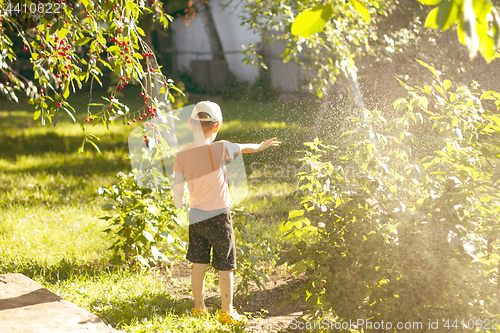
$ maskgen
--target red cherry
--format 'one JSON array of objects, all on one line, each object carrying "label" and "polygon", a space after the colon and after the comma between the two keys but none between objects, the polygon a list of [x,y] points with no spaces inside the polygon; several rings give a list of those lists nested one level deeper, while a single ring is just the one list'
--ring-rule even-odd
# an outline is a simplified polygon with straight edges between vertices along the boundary
[{"label": "red cherry", "polygon": [[125,77],[128,79],[126,80],[130,80],[130,76]]},{"label": "red cherry", "polygon": [[111,110],[114,108],[111,106],[108,108]]},{"label": "red cherry", "polygon": [[122,78],[120,79],[124,81],[126,79],[124,77],[120,77]]},{"label": "red cherry", "polygon": [[89,120],[90,119],[85,119],[84,121],[86,124]]},{"label": "red cherry", "polygon": [[150,72],[153,72],[153,70],[154,69],[150,68]]},{"label": "red cherry", "polygon": [[58,105],[56,106],[61,107],[61,103],[60,102],[56,104]]},{"label": "red cherry", "polygon": [[142,117],[146,118],[147,116],[147,114],[143,114]]},{"label": "red cherry", "polygon": [[136,121],[136,119],[131,120],[135,123]]},{"label": "red cherry", "polygon": [[131,125],[131,123],[129,122],[127,122],[127,125]]},{"label": "red cherry", "polygon": [[118,87],[121,89],[122,89],[125,87],[123,86]]},{"label": "red cherry", "polygon": [[157,109],[155,108],[153,108],[153,112],[156,112]]},{"label": "red cherry", "polygon": [[90,121],[94,121],[94,120],[93,116],[91,119],[90,117]]},{"label": "red cherry", "polygon": [[138,120],[141,121],[142,121],[142,117],[139,117]]},{"label": "red cherry", "polygon": [[145,96],[144,101],[147,101],[149,99],[146,97]]},{"label": "red cherry", "polygon": [[141,91],[140,96],[144,96],[144,93],[142,92]]},{"label": "red cherry", "polygon": [[151,113],[151,117],[152,115],[154,118],[155,114],[156,113]]},{"label": "red cherry", "polygon": [[125,81],[125,85],[128,85],[130,83],[127,81]]},{"label": "red cherry", "polygon": [[60,78],[60,75],[58,74],[56,74],[56,78]]},{"label": "red cherry", "polygon": [[110,99],[113,100],[114,98],[114,96],[111,96]]}]

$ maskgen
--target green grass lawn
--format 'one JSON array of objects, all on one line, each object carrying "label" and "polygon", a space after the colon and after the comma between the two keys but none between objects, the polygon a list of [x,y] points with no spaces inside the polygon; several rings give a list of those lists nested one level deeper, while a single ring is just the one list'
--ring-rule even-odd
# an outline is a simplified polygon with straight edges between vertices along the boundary
[{"label": "green grass lawn", "polygon": [[[174,297],[167,291],[161,278],[152,271],[137,272],[108,265],[110,253],[107,249],[112,243],[102,231],[106,226],[106,222],[98,218],[106,214],[101,208],[104,200],[97,193],[97,187],[116,183],[115,173],[131,171],[126,140],[133,126],[113,125],[108,133],[102,124],[89,124],[89,130],[100,137],[100,154],[88,144],[83,154],[76,152],[84,139],[80,125],[72,123],[68,115],[62,115],[56,127],[49,124],[42,126],[32,119],[34,114],[26,103],[13,104],[2,100],[0,115],[0,273],[20,272],[39,282],[50,290],[96,314],[115,327],[131,332],[230,332],[235,330],[219,324],[215,318],[210,317],[208,321],[193,319],[188,316],[189,300]],[[313,103],[306,105],[294,103],[225,101],[220,103],[226,120],[217,138],[238,142],[259,142],[276,135],[282,142],[282,147],[244,156],[249,183],[249,193],[242,205],[257,217],[263,234],[267,237],[277,237],[278,224],[286,218],[287,211],[298,203],[292,194],[296,189],[294,176],[299,167],[297,150],[303,149],[302,142],[308,140],[317,106]],[[79,120],[83,119],[87,96],[77,95],[70,100],[77,108]],[[138,103],[136,97],[126,97],[130,104]],[[189,286],[179,286],[189,291]]]}]

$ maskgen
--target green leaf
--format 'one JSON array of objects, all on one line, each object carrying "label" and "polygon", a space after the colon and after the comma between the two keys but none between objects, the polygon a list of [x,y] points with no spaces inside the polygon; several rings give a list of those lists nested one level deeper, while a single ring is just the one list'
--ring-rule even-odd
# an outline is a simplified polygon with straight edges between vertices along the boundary
[{"label": "green leaf", "polygon": [[289,212],[289,216],[288,219],[291,219],[296,217],[303,216],[304,214],[304,210],[293,210]]},{"label": "green leaf", "polygon": [[120,63],[115,63],[114,73],[118,76],[122,75],[121,74],[122,67]]},{"label": "green leaf", "polygon": [[[440,73],[437,72],[435,68],[431,65],[429,65],[424,62],[420,60],[416,59],[417,62],[421,65],[429,69],[436,77],[437,78],[439,78]],[[423,88],[427,89],[427,86]]]},{"label": "green leaf", "polygon": [[107,49],[109,53],[110,52],[119,52],[120,50],[120,49],[117,45],[113,45],[111,46]]},{"label": "green leaf", "polygon": [[355,0],[349,0],[349,2],[363,18],[366,23],[369,23],[370,21],[370,15],[368,11],[359,1]]},{"label": "green leaf", "polygon": [[63,98],[66,99],[67,99],[69,95],[69,84],[66,84],[65,89],[64,87]]},{"label": "green leaf", "polygon": [[438,12],[436,18],[436,22],[441,30],[446,30],[453,26],[457,20],[459,11],[459,9],[455,2],[445,1],[440,4],[438,8]]},{"label": "green leaf", "polygon": [[[95,149],[100,153],[100,149],[99,148],[94,142],[89,140],[88,142],[92,144]],[[83,144],[82,147],[81,151],[83,152]]]},{"label": "green leaf", "polygon": [[[75,121],[76,123],[76,120],[73,114],[70,109],[66,108],[66,107],[63,107],[63,108],[72,119],[74,123]],[[69,104],[65,103],[65,106],[68,105],[69,107]]]},{"label": "green leaf", "polygon": [[319,32],[323,30],[331,15],[333,10],[333,4],[330,4],[324,5],[319,5],[315,6],[311,9],[304,11],[297,16],[292,24],[291,31],[293,35],[298,36],[304,37],[308,37]]},{"label": "green leaf", "polygon": [[142,28],[138,27],[136,29],[138,33],[142,36],[146,36]]},{"label": "green leaf", "polygon": [[447,90],[452,86],[452,82],[451,81],[447,79],[448,80],[444,80],[443,82],[443,86],[445,90]]},{"label": "green leaf", "polygon": [[479,39],[479,51],[486,61],[488,63],[495,59],[496,47],[494,39],[489,36],[489,25],[487,21],[477,22],[477,31]]},{"label": "green leaf", "polygon": [[440,7],[435,8],[427,15],[424,27],[435,28],[435,29],[439,28],[437,21],[437,17],[439,8]]},{"label": "green leaf", "polygon": [[42,111],[38,110],[34,112],[34,118],[32,119],[36,120],[40,117],[41,113],[41,112]]},{"label": "green leaf", "polygon": [[421,3],[425,5],[432,6],[439,4],[439,2],[442,0],[417,0]]},{"label": "green leaf", "polygon": [[77,45],[84,45],[91,41],[91,38],[89,37],[85,37],[78,39],[76,42]]}]

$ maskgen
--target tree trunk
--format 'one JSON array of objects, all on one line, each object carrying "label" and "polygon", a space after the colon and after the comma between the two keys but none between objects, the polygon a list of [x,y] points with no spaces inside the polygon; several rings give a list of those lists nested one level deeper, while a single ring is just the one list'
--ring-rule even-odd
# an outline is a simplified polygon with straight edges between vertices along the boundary
[{"label": "tree trunk", "polygon": [[211,66],[210,75],[212,82],[216,87],[211,87],[216,90],[226,89],[230,80],[230,73],[229,66],[225,57],[223,47],[217,31],[209,4],[203,0],[194,0],[198,13],[203,18],[205,25],[205,29],[208,36],[211,51],[213,58]]}]

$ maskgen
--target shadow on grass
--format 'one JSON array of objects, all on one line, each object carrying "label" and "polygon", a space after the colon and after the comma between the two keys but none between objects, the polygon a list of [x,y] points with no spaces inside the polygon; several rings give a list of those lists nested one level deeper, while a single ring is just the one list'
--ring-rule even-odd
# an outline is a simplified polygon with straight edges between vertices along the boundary
[{"label": "shadow on grass", "polygon": [[[16,156],[25,155],[39,156],[49,152],[56,153],[64,153],[64,154],[77,152],[83,141],[83,135],[67,136],[51,132],[37,134],[12,136],[6,135],[0,135],[0,144],[3,148],[0,152],[0,158],[15,160]],[[112,151],[126,146],[126,139],[118,141],[106,137],[100,140],[98,144],[101,151]],[[85,150],[95,150],[88,142],[85,146]]]},{"label": "shadow on grass", "polygon": [[83,263],[70,260],[64,258],[57,263],[49,265],[42,265],[39,263],[32,261],[16,262],[4,263],[0,262],[0,274],[19,273],[24,275],[33,280],[41,279],[49,284],[53,284],[67,280],[78,276],[93,277],[98,275],[105,271],[111,272],[119,269],[112,266],[107,266],[100,262]]}]

